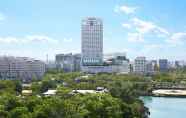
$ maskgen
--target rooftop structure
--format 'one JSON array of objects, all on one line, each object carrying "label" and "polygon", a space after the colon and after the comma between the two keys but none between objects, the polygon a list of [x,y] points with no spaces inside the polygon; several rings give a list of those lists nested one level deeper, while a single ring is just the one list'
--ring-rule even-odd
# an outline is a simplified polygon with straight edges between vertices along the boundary
[{"label": "rooftop structure", "polygon": [[49,96],[56,95],[57,90],[49,90],[43,93],[45,96]]}]

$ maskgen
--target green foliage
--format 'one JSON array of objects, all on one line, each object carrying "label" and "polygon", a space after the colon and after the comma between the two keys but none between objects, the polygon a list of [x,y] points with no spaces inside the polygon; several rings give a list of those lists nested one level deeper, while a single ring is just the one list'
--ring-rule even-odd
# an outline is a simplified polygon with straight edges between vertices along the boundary
[{"label": "green foliage", "polygon": [[0,111],[0,118],[8,118],[9,114],[7,111],[1,110]]},{"label": "green foliage", "polygon": [[55,81],[48,80],[44,80],[43,82],[42,80],[41,86],[41,90],[40,90],[42,93],[47,91],[49,89],[53,89],[57,87],[55,83]]},{"label": "green foliage", "polygon": [[90,94],[92,95],[83,96],[82,103],[81,103],[85,108],[88,112],[86,116],[90,118],[122,118],[122,108],[121,110],[122,103],[119,99],[115,98],[114,99],[111,95],[105,94]]},{"label": "green foliage", "polygon": [[64,99],[69,97],[70,95],[69,94],[72,90],[72,89],[65,87],[61,86],[57,88],[57,95],[61,97],[61,98],[65,98]]},{"label": "green foliage", "polygon": [[10,114],[10,118],[31,118],[31,113],[29,113],[27,108],[25,107],[17,107],[11,111]]},{"label": "green foliage", "polygon": [[19,93],[23,92],[22,91],[22,85],[21,81],[16,80],[14,81],[15,87],[15,91]]},{"label": "green foliage", "polygon": [[4,100],[3,99],[4,105],[5,107],[3,108],[7,111],[10,111],[17,107],[22,107],[23,105],[21,101],[18,97],[10,95],[6,95],[8,96],[3,96],[2,100],[3,98]]},{"label": "green foliage", "polygon": [[[149,110],[145,108],[143,104],[138,98],[142,91],[148,91],[152,88],[146,84],[151,82],[142,76],[132,75],[126,75],[108,74],[104,73],[93,75],[88,75],[88,77],[83,77],[85,74],[76,72],[72,73],[65,73],[58,70],[49,70],[45,75],[42,80],[38,81],[32,81],[30,89],[34,92],[32,96],[20,96],[22,88],[20,81],[12,81],[6,80],[0,81],[0,95],[1,93],[0,102],[0,118],[63,118],[144,118],[146,113]],[[86,90],[89,89],[94,90],[98,87],[106,87],[109,91],[108,93],[104,93],[88,94],[83,95],[79,94],[70,94],[72,90],[77,89],[82,89]],[[44,97],[42,93],[50,89],[56,89],[57,91],[56,96]]]},{"label": "green foliage", "polygon": [[39,82],[33,82],[31,86],[31,89],[33,93],[33,95],[41,94],[41,83]]}]

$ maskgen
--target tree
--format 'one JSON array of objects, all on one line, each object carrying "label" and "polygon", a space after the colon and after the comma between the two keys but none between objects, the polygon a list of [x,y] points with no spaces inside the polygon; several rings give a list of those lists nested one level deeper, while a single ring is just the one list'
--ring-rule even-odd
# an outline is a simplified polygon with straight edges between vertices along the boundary
[{"label": "tree", "polygon": [[15,91],[19,93],[23,92],[22,91],[22,85],[21,81],[16,80],[14,81],[15,87]]},{"label": "tree", "polygon": [[7,111],[1,110],[0,111],[0,118],[8,118],[9,115]]},{"label": "tree", "polygon": [[86,95],[76,95],[73,99],[72,97],[73,101],[77,101],[78,107],[79,108],[84,108],[84,115],[85,118],[122,118],[122,108],[121,110],[122,102],[117,98],[113,98],[111,95],[107,94],[88,94]]},{"label": "tree", "polygon": [[57,95],[65,99],[69,97],[71,95],[68,93],[72,92],[72,89],[65,87],[61,86],[57,88]]},{"label": "tree", "polygon": [[33,112],[35,107],[38,105],[42,104],[42,98],[35,96],[30,96],[32,97],[28,97],[24,99],[24,104],[28,109],[29,112]]},{"label": "tree", "polygon": [[41,84],[41,90],[40,90],[42,93],[47,91],[49,89],[53,89],[57,87],[55,81],[53,80],[43,80]]},{"label": "tree", "polygon": [[27,108],[25,107],[17,107],[11,111],[10,114],[10,118],[31,118],[31,113],[29,113]]},{"label": "tree", "polygon": [[21,101],[19,100],[20,99],[15,96],[10,95],[6,95],[5,97],[4,95],[2,99],[4,99],[2,102],[4,103],[4,107],[5,111],[10,111],[17,107],[22,107],[23,105]]}]

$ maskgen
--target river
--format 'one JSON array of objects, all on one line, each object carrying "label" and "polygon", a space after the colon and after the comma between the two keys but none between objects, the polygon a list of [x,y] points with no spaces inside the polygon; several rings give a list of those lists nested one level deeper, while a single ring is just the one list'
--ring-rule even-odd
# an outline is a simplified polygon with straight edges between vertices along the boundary
[{"label": "river", "polygon": [[150,118],[186,118],[186,98],[177,98],[161,97],[141,97],[145,104],[149,109],[151,114],[150,113]]}]

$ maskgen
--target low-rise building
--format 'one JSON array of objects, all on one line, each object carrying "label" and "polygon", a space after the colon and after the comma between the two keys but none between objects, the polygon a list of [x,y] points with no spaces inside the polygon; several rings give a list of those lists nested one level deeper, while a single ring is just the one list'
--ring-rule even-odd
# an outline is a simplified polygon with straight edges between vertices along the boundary
[{"label": "low-rise building", "polygon": [[56,65],[55,61],[49,61],[47,62],[46,63],[46,70],[55,69],[56,69]]},{"label": "low-rise building", "polygon": [[148,62],[147,60],[146,67],[146,74],[150,74],[150,75],[155,74],[156,71],[157,73],[156,68],[157,68],[156,65],[157,67],[156,62],[155,64],[153,60],[149,60]]},{"label": "low-rise building", "polygon": [[49,90],[45,92],[42,94],[45,96],[52,96],[56,95],[57,91],[58,90]]},{"label": "low-rise building", "polygon": [[67,54],[57,54],[56,57],[56,65],[57,69],[61,69],[65,72],[71,72],[80,71],[81,69],[80,62],[81,64],[81,55],[79,54],[74,54],[74,55],[71,53]]},{"label": "low-rise building", "polygon": [[25,96],[31,96],[32,94],[32,90],[22,90],[22,95]]},{"label": "low-rise building", "polygon": [[41,79],[45,72],[45,63],[39,60],[31,59],[33,58],[23,57],[0,57],[0,79],[20,79],[24,81],[28,81],[34,78],[37,79]]},{"label": "low-rise building", "polygon": [[125,54],[121,53],[115,53],[115,54],[107,56],[107,58],[106,58],[104,63],[101,65],[96,65],[86,66],[82,66],[82,71],[88,73],[117,73],[128,74],[130,71],[130,66],[129,61],[126,57]]}]

